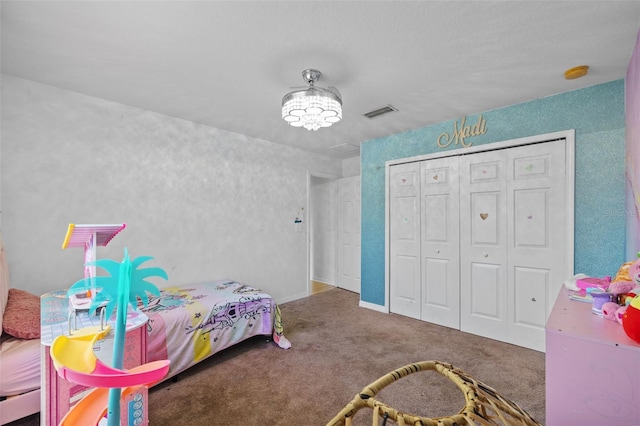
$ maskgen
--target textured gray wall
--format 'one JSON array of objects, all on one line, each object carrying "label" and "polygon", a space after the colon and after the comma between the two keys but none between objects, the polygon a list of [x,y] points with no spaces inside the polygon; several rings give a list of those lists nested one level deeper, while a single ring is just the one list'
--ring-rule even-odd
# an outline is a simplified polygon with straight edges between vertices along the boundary
[{"label": "textured gray wall", "polygon": [[11,285],[37,294],[68,286],[82,277],[82,250],[78,248],[60,249],[69,223],[126,223],[128,227],[106,247],[98,247],[98,258],[122,259],[124,246],[128,247],[131,257],[146,255],[155,257],[144,266],[160,266],[168,272],[169,282],[155,281],[159,286],[176,285],[215,278],[232,278],[268,290],[279,303],[305,296],[307,289],[306,231],[295,233],[294,218],[301,207],[307,208],[307,171],[342,175],[341,161],[183,120],[3,75],[2,80],[1,200],[3,237],[9,263]]},{"label": "textured gray wall", "polygon": [[360,174],[360,157],[359,156],[350,158],[343,160],[342,172],[342,176],[346,178],[346,177],[359,176]]}]

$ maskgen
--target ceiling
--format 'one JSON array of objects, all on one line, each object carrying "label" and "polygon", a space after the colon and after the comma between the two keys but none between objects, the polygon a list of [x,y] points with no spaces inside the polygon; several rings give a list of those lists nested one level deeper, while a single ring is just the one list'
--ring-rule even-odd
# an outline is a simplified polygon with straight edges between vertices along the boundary
[{"label": "ceiling", "polygon": [[[360,142],[514,104],[623,78],[640,28],[640,1],[188,1],[1,1],[1,64],[3,73],[159,113],[338,158],[358,156]],[[292,87],[304,85],[301,72],[308,67],[322,71],[319,87],[336,86],[343,96],[343,120],[332,127],[314,131],[288,126],[281,118],[281,99]],[[566,81],[564,70],[582,64],[591,66],[587,77]],[[390,104],[398,110],[369,120],[362,114]]]}]

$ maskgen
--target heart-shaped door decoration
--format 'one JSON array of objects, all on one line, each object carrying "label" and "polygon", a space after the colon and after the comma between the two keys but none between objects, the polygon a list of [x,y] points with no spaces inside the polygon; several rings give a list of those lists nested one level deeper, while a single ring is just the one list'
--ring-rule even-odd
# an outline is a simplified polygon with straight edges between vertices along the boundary
[{"label": "heart-shaped door decoration", "polygon": [[480,216],[482,220],[486,220],[488,217],[489,216],[488,213],[480,213]]}]

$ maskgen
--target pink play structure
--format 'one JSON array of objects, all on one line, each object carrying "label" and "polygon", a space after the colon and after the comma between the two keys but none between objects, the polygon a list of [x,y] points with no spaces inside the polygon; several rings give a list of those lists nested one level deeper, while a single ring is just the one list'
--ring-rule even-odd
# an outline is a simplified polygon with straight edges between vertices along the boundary
[{"label": "pink play structure", "polygon": [[[69,309],[68,333],[59,334],[52,340],[49,355],[56,372],[64,380],[78,385],[94,388],[69,410],[60,421],[59,425],[96,425],[108,420],[108,425],[148,425],[147,404],[148,386],[158,382],[169,372],[170,360],[160,360],[147,363],[128,369],[123,368],[124,342],[128,319],[128,307],[141,297],[146,306],[146,292],[157,293],[157,288],[145,280],[151,276],[158,276],[166,279],[166,273],[160,268],[139,269],[140,264],[151,258],[147,257],[138,258],[131,262],[126,248],[124,260],[120,263],[109,260],[96,260],[95,246],[105,246],[127,225],[123,224],[107,225],[69,225],[62,247],[80,247],[84,248],[84,279],[77,282],[68,290]],[[95,349],[108,339],[114,339],[113,354],[110,365],[96,356]],[[71,324],[77,321],[78,316],[91,318],[100,315],[100,325],[92,325],[73,330]],[[110,274],[106,276],[96,276],[96,265],[103,268]],[[111,331],[111,326],[105,321],[115,321],[115,337]],[[147,317],[132,312],[133,317]],[[114,318],[109,318],[114,311]]]},{"label": "pink play structure", "polygon": [[[70,336],[62,335],[56,338],[51,346],[50,353],[57,372],[65,380],[85,386],[96,388],[82,398],[63,418],[59,425],[97,425],[105,416],[108,408],[109,388],[124,388],[121,397],[123,401],[131,400],[138,403],[136,408],[141,411],[138,416],[132,416],[129,410],[121,410],[120,424],[147,424],[146,408],[144,401],[148,386],[162,380],[169,370],[169,360],[150,362],[128,370],[112,368],[101,361],[95,356],[93,348],[97,341],[106,338],[111,328],[107,325],[106,327],[98,326],[80,329]],[[131,416],[139,421],[128,421]]]},{"label": "pink play structure", "polygon": [[[84,274],[85,278],[96,278],[96,267],[92,263],[97,260],[96,251],[96,246],[105,246],[119,233],[127,226],[123,223],[121,224],[69,224],[67,232],[62,245],[62,249],[73,247],[80,247],[84,249]],[[72,296],[70,299],[71,304],[80,303]],[[95,296],[95,288],[94,281],[91,281],[92,286],[91,291]]]}]

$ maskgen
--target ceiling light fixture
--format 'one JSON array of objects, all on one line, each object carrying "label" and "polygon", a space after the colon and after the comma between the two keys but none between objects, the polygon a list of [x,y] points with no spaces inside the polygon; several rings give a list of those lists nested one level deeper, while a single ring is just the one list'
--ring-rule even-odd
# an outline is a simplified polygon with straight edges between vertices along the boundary
[{"label": "ceiling light fixture", "polygon": [[310,86],[297,88],[298,89],[285,95],[282,100],[282,118],[293,127],[303,127],[309,130],[317,130],[322,127],[328,127],[340,121],[342,117],[342,99],[340,94],[335,87],[324,88],[315,86],[321,75],[320,71],[313,69],[307,69],[302,72],[303,79]]}]

